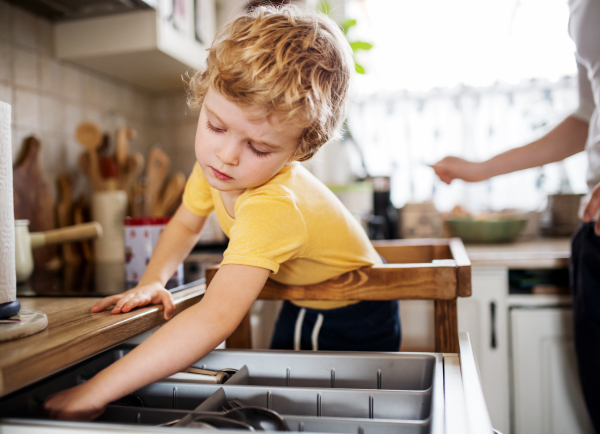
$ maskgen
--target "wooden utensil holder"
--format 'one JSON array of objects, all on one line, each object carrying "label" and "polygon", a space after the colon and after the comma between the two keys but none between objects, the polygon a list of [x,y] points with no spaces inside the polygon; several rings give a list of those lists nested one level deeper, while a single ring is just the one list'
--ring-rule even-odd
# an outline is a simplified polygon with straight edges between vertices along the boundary
[{"label": "wooden utensil holder", "polygon": [[[374,248],[389,263],[359,269],[317,284],[296,286],[280,284],[269,278],[257,299],[285,300],[343,301],[427,299],[434,300],[435,342],[435,352],[459,353],[457,314],[457,298],[471,296],[471,265],[462,241],[458,238],[449,239],[422,239],[373,241]],[[227,340],[226,348],[251,348],[250,318],[248,313],[236,330]],[[207,289],[219,268],[217,265],[206,270]]]}]

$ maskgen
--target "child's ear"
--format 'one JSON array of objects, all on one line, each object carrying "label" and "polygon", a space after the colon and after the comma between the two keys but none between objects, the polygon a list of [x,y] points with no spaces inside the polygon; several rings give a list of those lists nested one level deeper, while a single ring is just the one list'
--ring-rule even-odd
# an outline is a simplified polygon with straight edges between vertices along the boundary
[{"label": "child's ear", "polygon": [[291,155],[286,164],[286,166],[296,161],[300,158],[300,147],[298,146],[292,155]]}]

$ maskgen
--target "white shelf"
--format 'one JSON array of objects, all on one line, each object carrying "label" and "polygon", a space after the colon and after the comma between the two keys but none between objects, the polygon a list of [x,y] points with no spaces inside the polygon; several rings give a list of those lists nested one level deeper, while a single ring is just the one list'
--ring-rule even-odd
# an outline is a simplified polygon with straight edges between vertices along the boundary
[{"label": "white shelf", "polygon": [[572,302],[572,298],[571,295],[541,295],[509,295],[507,299],[507,304],[509,308],[514,307],[524,307],[528,308],[545,307],[550,307],[571,306]]},{"label": "white shelf", "polygon": [[156,91],[183,89],[182,75],[187,71],[201,68],[206,60],[207,50],[214,36],[216,24],[214,0],[197,0],[202,18],[199,22],[202,35],[202,43],[196,39],[194,16],[194,0],[186,0],[185,5],[187,12],[185,29],[176,29],[173,24],[168,0],[160,0],[158,10],[153,9],[58,23],[54,25],[55,56],[143,88]]}]

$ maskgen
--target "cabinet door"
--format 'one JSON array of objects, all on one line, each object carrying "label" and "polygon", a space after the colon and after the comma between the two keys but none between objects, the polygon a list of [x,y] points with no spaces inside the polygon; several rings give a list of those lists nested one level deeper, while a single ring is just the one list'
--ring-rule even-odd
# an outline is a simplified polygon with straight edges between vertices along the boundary
[{"label": "cabinet door", "polygon": [[458,324],[459,332],[469,332],[479,372],[480,379],[486,402],[494,428],[504,433],[509,433],[510,422],[509,413],[508,332],[507,322],[508,270],[503,267],[472,267],[472,297],[458,299]]},{"label": "cabinet door", "polygon": [[511,308],[512,361],[514,400],[515,434],[531,434],[594,433],[593,429],[585,408],[576,367],[572,326],[572,310],[568,308],[553,307],[532,309],[524,308]]}]

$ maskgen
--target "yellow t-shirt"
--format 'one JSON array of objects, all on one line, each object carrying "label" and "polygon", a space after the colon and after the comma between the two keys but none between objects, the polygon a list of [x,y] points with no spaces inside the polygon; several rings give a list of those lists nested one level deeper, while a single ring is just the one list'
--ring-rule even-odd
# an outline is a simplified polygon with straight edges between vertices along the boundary
[{"label": "yellow t-shirt", "polygon": [[[222,264],[235,264],[255,266],[272,270],[272,279],[283,284],[302,285],[318,283],[356,269],[383,262],[358,222],[332,192],[299,163],[295,162],[284,168],[265,184],[245,190],[237,199],[235,205],[235,219],[230,216],[224,205],[220,192],[208,184],[199,165],[196,163],[184,190],[183,203],[190,212],[200,216],[206,216],[214,209],[223,230],[230,240]],[[354,302],[322,301],[294,301],[300,306],[318,309],[330,309],[348,305]]]}]

